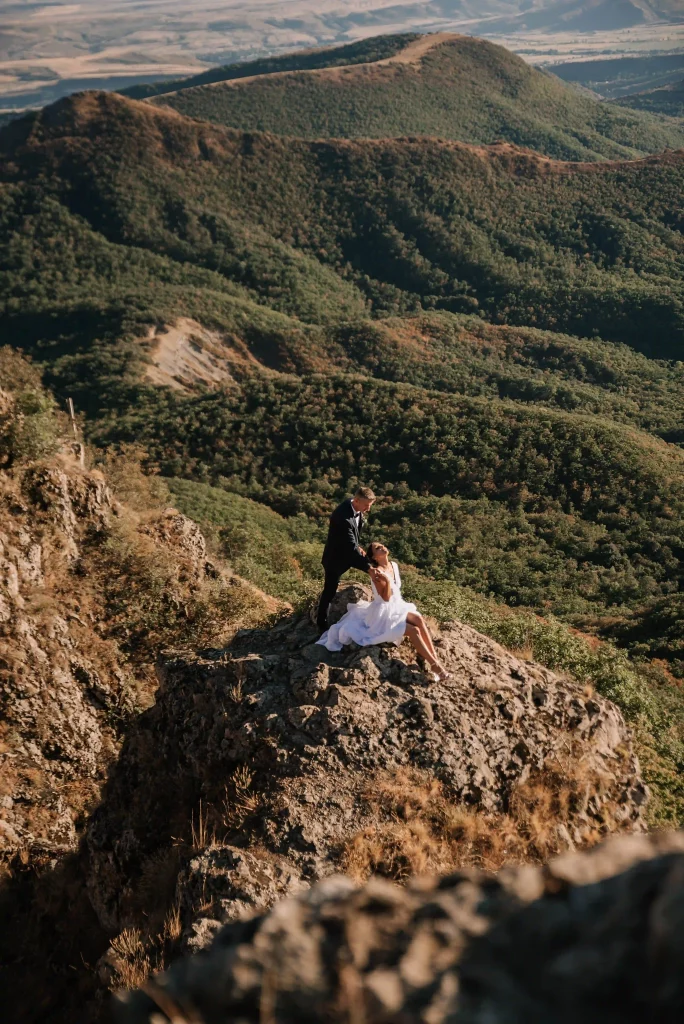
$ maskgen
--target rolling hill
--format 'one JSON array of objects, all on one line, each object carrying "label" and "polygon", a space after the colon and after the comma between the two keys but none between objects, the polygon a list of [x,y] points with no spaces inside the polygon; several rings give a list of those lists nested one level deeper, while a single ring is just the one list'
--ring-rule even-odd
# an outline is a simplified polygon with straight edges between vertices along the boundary
[{"label": "rolling hill", "polygon": [[265,131],[311,139],[326,137],[387,137],[428,135],[485,145],[500,140],[531,148],[558,159],[587,160],[630,158],[684,144],[684,129],[648,115],[610,107],[564,86],[557,79],[526,64],[521,58],[494,44],[464,36],[439,34],[432,36],[381,37],[353,46],[226,67],[158,90],[139,89],[132,92],[191,117],[241,129]]},{"label": "rolling hill", "polygon": [[623,342],[654,357],[679,359],[684,339],[684,247],[680,198],[684,173],[684,154],[616,164],[563,164],[503,145],[489,149],[427,139],[311,142],[233,131],[188,120],[173,112],[108,94],[83,94],[5,128],[0,137],[7,294],[4,317],[13,318],[21,335],[41,327],[40,317],[48,308],[70,322],[69,309],[97,298],[99,310],[120,309],[122,295],[146,295],[115,315],[134,319],[140,306],[194,316],[214,317],[213,309],[243,301],[265,307],[255,322],[271,317],[266,308],[312,323],[431,308],[479,315],[489,320]]},{"label": "rolling hill", "polygon": [[620,106],[642,111],[680,118],[684,117],[684,79],[676,83],[659,88],[634,94],[615,101]]},{"label": "rolling hill", "polygon": [[71,97],[0,132],[2,332],[36,359],[58,396],[72,395],[98,444],[142,443],[166,475],[210,482],[292,514],[320,515],[359,478],[378,486],[388,504],[376,520],[401,556],[434,576],[602,629],[653,609],[650,621],[666,621],[662,606],[678,588],[684,547],[684,455],[674,443],[684,439],[681,397],[684,330],[681,205],[684,154],[620,163],[563,164],[505,145],[488,148],[435,140],[296,140],[197,123],[175,112],[107,93]]}]

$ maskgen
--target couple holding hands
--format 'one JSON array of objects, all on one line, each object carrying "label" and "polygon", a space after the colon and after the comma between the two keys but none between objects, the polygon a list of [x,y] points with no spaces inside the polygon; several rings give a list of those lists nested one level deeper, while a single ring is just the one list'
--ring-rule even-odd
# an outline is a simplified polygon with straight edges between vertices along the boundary
[{"label": "couple holding hands", "polygon": [[[342,502],[331,515],[328,535],[322,561],[325,571],[325,583],[318,607],[317,623],[322,635],[317,642],[331,651],[340,651],[344,645],[353,642],[361,646],[391,642],[399,645],[406,635],[415,649],[431,667],[434,681],[443,681],[451,676],[439,660],[427,625],[414,604],[404,601],[401,595],[401,579],[397,562],[390,561],[387,547],[378,541],[371,542],[366,552],[360,545],[360,533],[364,524],[364,517],[377,499],[370,488],[360,487],[353,497]],[[372,600],[349,605],[346,614],[336,623],[327,629],[327,618],[329,606],[336,593],[341,576],[352,567],[368,573],[371,580]]]}]

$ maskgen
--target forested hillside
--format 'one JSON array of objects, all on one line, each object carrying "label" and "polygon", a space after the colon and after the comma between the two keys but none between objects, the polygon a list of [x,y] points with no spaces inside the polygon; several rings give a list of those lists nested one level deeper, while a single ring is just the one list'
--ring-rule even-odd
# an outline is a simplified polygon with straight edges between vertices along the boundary
[{"label": "forested hillside", "polygon": [[615,103],[623,107],[680,118],[684,118],[684,79],[674,84],[649,91],[640,92],[617,100]]},{"label": "forested hillside", "polygon": [[[680,585],[684,499],[682,384],[683,292],[682,192],[684,159],[679,153],[630,163],[562,164],[504,145],[488,148],[431,140],[305,142],[207,125],[112,94],[84,94],[6,127],[0,136],[2,187],[2,333],[37,359],[58,396],[72,395],[97,443],[142,442],[163,474],[210,482],[292,513],[319,517],[360,479],[384,494],[376,521],[401,557],[437,577],[564,617],[587,629],[607,631],[642,654],[657,649],[676,672],[682,662],[675,602]],[[184,345],[214,365],[213,392],[184,377],[182,365],[164,372],[176,390],[152,386],[165,331],[183,319]]]},{"label": "forested hillside", "polygon": [[296,52],[289,54],[274,56],[218,67],[191,77],[150,84],[137,85],[121,90],[121,94],[136,99],[141,99],[174,93],[180,90],[275,73],[316,70],[376,62],[393,57],[409,44],[422,37],[417,33],[405,33],[371,38],[340,46]]},{"label": "forested hillside", "polygon": [[[675,124],[598,102],[569,88],[552,75],[539,71],[502,47],[471,37],[441,34],[421,37],[381,37],[356,46],[230,66],[174,85],[177,91],[161,86],[151,99],[192,117],[242,129],[265,131],[306,138],[432,135],[481,145],[501,140],[528,147],[558,159],[591,160],[629,158],[684,145],[684,129]],[[141,97],[152,93],[148,90],[129,90],[129,95]]]},{"label": "forested hillside", "polygon": [[477,313],[494,322],[532,326],[623,342],[654,357],[679,358],[684,334],[682,309],[684,249],[680,195],[684,181],[684,154],[611,165],[557,164],[505,146],[490,150],[431,140],[309,143],[210,127],[109,94],[83,94],[7,127],[0,136],[8,313],[27,319],[57,307],[66,318],[69,303],[90,303],[121,317],[123,294],[136,294],[136,303],[126,302],[126,315],[146,317],[182,306],[213,316],[240,297],[313,323],[363,315],[364,311],[402,313],[427,308]]}]

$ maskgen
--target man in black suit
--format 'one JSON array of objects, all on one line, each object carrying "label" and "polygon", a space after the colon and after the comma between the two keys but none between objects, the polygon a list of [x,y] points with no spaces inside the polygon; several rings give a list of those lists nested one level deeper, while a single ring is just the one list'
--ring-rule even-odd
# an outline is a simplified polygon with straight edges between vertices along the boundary
[{"label": "man in black suit", "polygon": [[363,548],[360,547],[359,536],[364,523],[364,516],[375,502],[375,496],[371,488],[361,487],[356,492],[353,497],[342,502],[331,515],[328,536],[323,555],[322,561],[325,571],[325,583],[318,607],[317,624],[322,633],[327,629],[327,615],[330,604],[336,593],[341,576],[352,567],[367,573],[371,564]]}]

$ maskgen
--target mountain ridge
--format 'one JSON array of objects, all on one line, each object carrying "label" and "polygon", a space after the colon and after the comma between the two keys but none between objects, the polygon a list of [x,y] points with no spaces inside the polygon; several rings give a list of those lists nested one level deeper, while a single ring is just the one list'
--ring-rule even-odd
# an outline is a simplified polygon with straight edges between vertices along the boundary
[{"label": "mountain ridge", "polygon": [[[307,69],[277,70],[251,75],[217,80],[213,82],[192,85],[193,79],[188,79],[182,89],[169,92],[165,91],[159,95],[171,96],[189,89],[221,86],[232,87],[244,86],[265,78],[272,80],[301,74],[327,76],[335,78],[349,69],[363,73],[363,69],[380,68],[396,65],[411,64],[420,64],[423,57],[433,49],[445,43],[470,38],[458,33],[438,32],[420,36],[416,39],[410,41],[402,48],[392,55],[379,59]],[[333,55],[339,48],[333,47],[309,52],[324,54],[329,51]],[[155,97],[140,97],[154,103]],[[236,65],[237,68],[249,67],[249,62],[245,65]],[[393,37],[378,37],[379,41]]]},{"label": "mountain ridge", "polygon": [[[636,162],[555,165],[534,154],[504,147],[482,148],[431,139],[306,141],[226,129],[110,94],[89,93],[59,103],[39,115],[8,125],[0,134],[1,176],[8,185],[43,179],[69,216],[80,215],[77,232],[87,223],[110,243],[165,253],[178,267],[197,262],[210,274],[225,267],[211,286],[249,297],[269,287],[262,274],[235,261],[235,246],[259,249],[279,278],[277,307],[309,321],[362,312],[370,289],[376,304],[389,286],[415,296],[409,303],[426,303],[461,313],[481,309],[489,319],[519,305],[521,275],[531,290],[526,312],[505,313],[507,322],[590,335],[592,328],[609,340],[628,341],[642,330],[643,310],[627,318],[626,305],[637,292],[655,296],[671,326],[664,337],[668,351],[676,351],[678,332],[676,267],[682,255],[675,196],[684,156],[678,151]],[[566,289],[562,317],[543,311],[542,293],[562,286],[559,278],[540,276],[540,260],[562,269]],[[580,298],[566,290],[571,279],[589,300],[595,288],[620,284],[621,294],[614,293],[612,311],[591,297],[591,327],[587,307],[574,311]],[[308,279],[326,281],[335,302],[312,307]],[[284,287],[283,260],[302,283]],[[650,246],[651,230],[659,232],[659,246]],[[306,214],[295,223],[292,203]],[[358,240],[364,236],[374,238],[370,248]],[[232,265],[246,284],[235,282]],[[390,257],[378,264],[382,250]]]},{"label": "mountain ridge", "polygon": [[[39,111],[30,113],[0,128],[0,155],[3,141],[10,143],[5,150],[6,159],[12,159],[22,142],[28,144],[56,142],[80,136],[87,138],[91,126],[97,126],[98,119],[127,111],[145,121],[143,110],[152,107],[155,116],[183,126],[189,139],[189,125],[196,128],[195,156],[201,154],[202,136],[211,136],[212,141],[219,141],[222,136],[236,146],[244,139],[253,136],[280,142],[284,137],[275,132],[243,129],[199,121],[171,107],[153,104],[146,100],[123,98],[113,92],[87,91],[72,94]],[[486,162],[500,159],[505,165],[511,157],[528,169],[546,169],[560,173],[601,173],[608,169],[636,168],[677,162],[684,158],[684,145],[658,153],[646,154],[635,159],[625,158],[612,160],[588,161],[554,158],[529,147],[506,141],[476,143],[430,135],[423,140],[443,150],[461,151],[479,156]],[[359,138],[291,139],[294,144],[327,145],[342,152],[376,147],[380,149],[388,144],[388,138],[358,137]],[[419,135],[408,133],[392,139],[398,143],[413,143],[423,138]],[[44,136],[38,140],[36,129],[45,128]],[[174,152],[168,139],[169,151]]]},{"label": "mountain ridge", "polygon": [[[155,106],[170,106],[189,116],[247,130],[260,130],[309,139],[328,137],[399,137],[409,135],[443,136],[481,145],[501,139],[539,150],[549,156],[573,160],[630,158],[684,143],[684,129],[651,115],[627,112],[576,92],[503,48],[487,41],[448,32],[418,37],[385,58],[345,65],[333,60],[311,69],[271,70],[250,76],[248,64],[225,68],[223,79],[216,70],[211,84],[178,83],[180,88],[146,97]],[[393,37],[380,37],[371,41],[380,48],[388,46]]]}]

